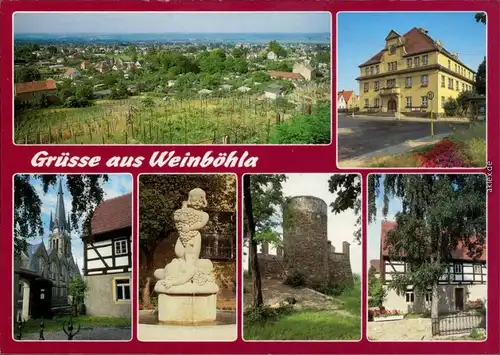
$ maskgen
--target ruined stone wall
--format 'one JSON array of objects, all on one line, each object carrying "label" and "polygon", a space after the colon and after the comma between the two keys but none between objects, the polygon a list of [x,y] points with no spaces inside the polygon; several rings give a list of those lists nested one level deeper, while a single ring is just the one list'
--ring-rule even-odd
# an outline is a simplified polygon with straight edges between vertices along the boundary
[{"label": "ruined stone wall", "polygon": [[309,196],[298,196],[290,199],[284,207],[283,234],[284,256],[284,264],[285,272],[289,275],[295,271],[299,272],[306,276],[306,283],[310,284],[323,281],[327,278],[328,274],[327,229],[327,218],[328,208],[326,203],[322,200],[318,198]]},{"label": "ruined stone wall", "polygon": [[268,254],[269,246],[264,242],[261,251],[258,256],[260,270],[262,278],[284,279],[295,270],[306,276],[309,284],[317,282],[324,283],[329,281],[335,283],[349,285],[353,285],[353,278],[350,260],[350,244],[344,240],[342,244],[342,251],[338,252],[327,238],[327,206],[325,202],[315,197],[302,196],[292,198],[285,207],[283,227],[283,241],[284,251],[278,248],[276,256]]}]

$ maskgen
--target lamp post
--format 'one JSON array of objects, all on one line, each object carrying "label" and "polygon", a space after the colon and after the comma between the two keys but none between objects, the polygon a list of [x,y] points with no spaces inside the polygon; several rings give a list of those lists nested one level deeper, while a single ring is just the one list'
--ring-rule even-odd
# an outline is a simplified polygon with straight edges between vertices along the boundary
[{"label": "lamp post", "polygon": [[434,137],[434,124],[433,115],[432,104],[434,96],[434,93],[431,91],[430,90],[427,94],[427,97],[430,102],[430,111],[431,129],[431,135],[433,139]]}]

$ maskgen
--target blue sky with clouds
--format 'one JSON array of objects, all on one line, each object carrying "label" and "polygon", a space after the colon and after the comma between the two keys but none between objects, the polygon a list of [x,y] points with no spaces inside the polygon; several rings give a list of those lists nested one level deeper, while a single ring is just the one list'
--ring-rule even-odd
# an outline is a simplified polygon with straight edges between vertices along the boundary
[{"label": "blue sky with clouds", "polygon": [[[40,198],[42,203],[41,212],[41,216],[44,228],[44,233],[43,238],[32,239],[27,242],[34,244],[40,243],[43,240],[47,245],[49,233],[49,224],[51,212],[55,212],[58,188],[58,184],[49,188],[48,192],[44,194],[41,180],[31,177],[30,182],[34,187]],[[104,200],[110,199],[124,194],[131,193],[133,181],[132,176],[127,174],[110,174],[108,182],[103,184],[104,196]],[[75,260],[81,271],[83,263],[83,244],[80,238],[80,233],[72,231],[72,252]],[[58,178],[62,179],[63,193],[66,214],[71,213],[71,196],[66,185],[66,176],[63,175]],[[79,224],[80,228],[84,219],[83,217]]]},{"label": "blue sky with clouds", "polygon": [[177,33],[319,33],[330,32],[331,28],[330,21],[331,17],[330,13],[279,12],[261,13],[211,13],[207,12],[193,13],[160,13],[123,13],[17,13],[14,17],[14,33],[56,33],[60,34],[75,33],[119,33],[123,34],[140,33],[162,33],[166,32]]},{"label": "blue sky with clouds", "polygon": [[[384,179],[384,175],[382,175],[380,181],[380,193],[376,201],[377,209],[377,215],[374,221],[370,224],[368,224],[367,233],[367,254],[368,262],[373,259],[380,259],[380,248],[381,226],[381,222],[385,219],[382,215],[382,210],[384,201],[383,200],[384,193],[383,189]],[[392,222],[395,218],[395,213],[402,211],[402,202],[399,198],[394,198],[389,200],[389,207],[388,214],[386,219]]]},{"label": "blue sky with clouds", "polygon": [[382,12],[378,13],[338,13],[338,90],[347,90],[354,89],[359,95],[359,86],[355,79],[360,73],[358,66],[379,52],[385,45],[385,38],[392,29],[402,35],[415,27],[425,28],[434,40],[440,40],[448,51],[459,54],[459,58],[472,69],[476,70],[486,54],[486,25],[476,22],[474,17],[475,13],[466,12],[460,13],[425,13],[421,12],[411,13],[399,13]]}]

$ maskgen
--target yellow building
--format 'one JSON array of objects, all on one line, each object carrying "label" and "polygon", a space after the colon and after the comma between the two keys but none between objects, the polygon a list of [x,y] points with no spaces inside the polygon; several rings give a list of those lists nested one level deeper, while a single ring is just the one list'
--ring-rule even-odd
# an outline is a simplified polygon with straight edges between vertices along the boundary
[{"label": "yellow building", "polygon": [[[457,98],[460,92],[473,91],[475,72],[459,60],[458,55],[447,51],[438,40],[434,40],[428,35],[426,30],[421,28],[414,28],[402,36],[391,30],[385,40],[385,48],[360,66],[361,74],[357,79],[360,85],[360,110],[366,112],[388,112],[396,114],[429,116],[431,111],[440,116],[444,114],[444,104],[450,97]],[[433,100],[429,99],[428,92],[433,92]]]}]

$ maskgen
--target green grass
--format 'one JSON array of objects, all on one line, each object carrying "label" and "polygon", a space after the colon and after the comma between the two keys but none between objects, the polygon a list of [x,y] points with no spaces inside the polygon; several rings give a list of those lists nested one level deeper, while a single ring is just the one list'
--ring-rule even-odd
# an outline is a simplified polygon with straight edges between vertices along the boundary
[{"label": "green grass", "polygon": [[361,320],[357,317],[348,317],[326,311],[320,312],[313,310],[303,310],[301,311],[294,311],[290,314],[281,316],[274,322],[246,324],[244,328],[244,339],[247,340],[359,340],[361,337]]},{"label": "green grass", "polygon": [[[73,317],[73,324],[76,329],[79,323],[83,327],[119,327],[119,328],[132,326],[130,317],[102,317],[80,316],[78,317]],[[44,332],[62,331],[62,326],[64,322],[69,320],[68,316],[51,319],[44,319]],[[40,331],[40,327],[41,319],[29,319],[26,323],[22,333],[36,333]]]},{"label": "green grass", "polygon": [[[457,152],[459,158],[466,165],[470,167],[482,167],[486,166],[486,123],[482,122],[471,123],[469,127],[455,130],[451,135],[445,138],[456,144]],[[419,161],[417,157],[417,153],[424,153],[432,149],[436,145],[426,145],[418,147],[407,153],[395,156],[380,157],[371,159],[365,162],[362,166],[377,167],[390,167],[394,168],[405,167],[419,167]]]},{"label": "green grass", "polygon": [[353,287],[348,288],[339,296],[335,297],[334,302],[340,304],[339,312],[326,310],[304,309],[291,309],[285,308],[273,310],[269,308],[264,308],[260,311],[247,310],[245,317],[244,336],[245,340],[359,340],[361,336],[361,280],[356,279]]},{"label": "green grass", "polygon": [[354,282],[354,287],[346,289],[341,296],[336,298],[342,302],[342,308],[346,311],[354,315],[359,316],[361,315],[361,283],[359,279]]}]

